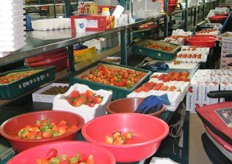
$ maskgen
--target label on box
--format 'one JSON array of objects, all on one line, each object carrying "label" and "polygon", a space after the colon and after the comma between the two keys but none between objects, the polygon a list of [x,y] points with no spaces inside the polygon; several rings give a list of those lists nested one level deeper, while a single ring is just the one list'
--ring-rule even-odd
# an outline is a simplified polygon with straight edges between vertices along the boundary
[{"label": "label on box", "polygon": [[98,28],[98,21],[96,20],[87,20],[87,22],[86,27],[89,28]]}]

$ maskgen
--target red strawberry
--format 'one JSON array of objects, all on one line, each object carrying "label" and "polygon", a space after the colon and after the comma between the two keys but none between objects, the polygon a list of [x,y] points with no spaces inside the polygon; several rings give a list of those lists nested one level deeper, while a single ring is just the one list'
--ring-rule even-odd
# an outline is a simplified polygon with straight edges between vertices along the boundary
[{"label": "red strawberry", "polygon": [[73,105],[73,106],[77,107],[81,105],[86,103],[87,102],[86,98],[82,97],[77,98],[74,102]]},{"label": "red strawberry", "polygon": [[103,98],[103,96],[102,98],[99,94],[98,96],[96,96],[93,102],[96,104],[100,104],[102,102]]},{"label": "red strawberry", "polygon": [[71,92],[69,96],[71,98],[75,98],[79,97],[80,94],[79,91],[75,90]]}]

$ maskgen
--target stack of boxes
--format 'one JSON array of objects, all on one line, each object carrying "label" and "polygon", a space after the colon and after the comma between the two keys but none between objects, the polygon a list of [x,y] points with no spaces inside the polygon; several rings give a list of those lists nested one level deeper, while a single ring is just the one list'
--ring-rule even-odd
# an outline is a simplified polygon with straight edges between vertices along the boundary
[{"label": "stack of boxes", "polygon": [[226,32],[224,33],[220,36],[218,36],[218,40],[221,41],[221,57],[220,68],[223,69],[232,69],[232,32]]},{"label": "stack of boxes", "polygon": [[230,90],[232,89],[232,70],[224,69],[225,70],[221,69],[209,70],[206,69],[202,70],[197,70],[197,71],[194,75],[191,80],[191,86],[188,91],[186,95],[186,109],[189,111],[194,113],[196,107],[201,107],[206,105],[213,104],[224,101],[224,99],[213,99],[208,97],[207,95],[209,91]]},{"label": "stack of boxes", "polygon": [[1,35],[0,42],[0,57],[3,57],[10,54],[10,52],[15,51],[21,48],[26,44],[25,41],[25,23],[24,19],[25,19],[23,7],[23,1],[21,0],[8,0],[6,1],[0,1],[0,37]]}]

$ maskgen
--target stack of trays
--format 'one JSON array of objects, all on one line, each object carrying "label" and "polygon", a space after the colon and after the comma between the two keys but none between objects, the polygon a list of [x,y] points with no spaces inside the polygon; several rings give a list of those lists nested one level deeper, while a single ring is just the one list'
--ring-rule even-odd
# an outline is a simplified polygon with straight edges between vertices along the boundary
[{"label": "stack of trays", "polygon": [[11,53],[9,52],[15,51],[21,48],[26,44],[25,41],[25,28],[24,23],[25,25],[24,18],[25,18],[24,14],[23,5],[23,1],[19,0],[8,0],[6,1],[0,1],[0,37],[1,35],[0,42],[0,57],[3,57],[9,54]]}]

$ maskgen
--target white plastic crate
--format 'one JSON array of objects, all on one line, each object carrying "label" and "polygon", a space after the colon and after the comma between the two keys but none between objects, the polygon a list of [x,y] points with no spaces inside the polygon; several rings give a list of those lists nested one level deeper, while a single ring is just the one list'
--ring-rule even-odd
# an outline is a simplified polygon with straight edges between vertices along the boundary
[{"label": "white plastic crate", "polygon": [[[53,103],[53,110],[60,110],[72,112],[80,115],[84,118],[85,122],[85,123],[95,118],[106,114],[106,105],[111,101],[112,97],[112,91],[102,90],[103,89],[98,90],[94,90],[90,89],[87,85],[81,84],[73,84],[65,94],[60,94],[55,97]],[[103,97],[103,101],[99,104],[95,104],[95,106],[94,107],[90,107],[87,105],[82,105],[78,107],[75,107],[69,104],[67,100],[63,99],[67,96],[74,90],[78,90],[81,93],[85,92],[86,90],[90,90],[94,92],[96,95],[100,95]]]}]

